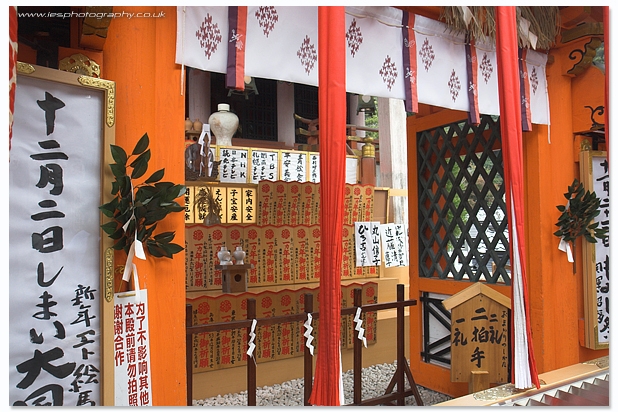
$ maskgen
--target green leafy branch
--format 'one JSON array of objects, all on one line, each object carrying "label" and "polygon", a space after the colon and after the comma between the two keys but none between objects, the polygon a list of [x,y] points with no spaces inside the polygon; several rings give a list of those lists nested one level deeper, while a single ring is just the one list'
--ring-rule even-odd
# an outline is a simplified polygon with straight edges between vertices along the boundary
[{"label": "green leafy branch", "polygon": [[574,245],[577,238],[583,236],[589,243],[597,243],[597,239],[602,240],[606,238],[608,230],[600,227],[598,222],[593,222],[595,217],[600,214],[600,200],[596,195],[596,193],[585,190],[582,183],[575,179],[572,185],[568,186],[568,191],[564,195],[568,202],[567,205],[558,205],[557,208],[561,214],[556,224],[559,228],[554,235]]},{"label": "green leafy branch", "polygon": [[176,233],[172,231],[153,235],[159,222],[171,213],[184,211],[184,207],[175,200],[185,192],[185,186],[162,181],[165,169],[158,170],[148,177],[143,183],[135,185],[134,181],[145,175],[148,169],[148,163],[151,157],[148,136],[146,132],[137,143],[130,156],[120,146],[110,145],[111,154],[115,163],[109,165],[116,181],[112,182],[111,194],[115,197],[109,202],[98,207],[103,214],[113,220],[100,226],[103,230],[114,242],[113,249],[118,250],[123,250],[128,254],[137,234],[137,238],[152,256],[170,258],[185,248],[172,242]]}]

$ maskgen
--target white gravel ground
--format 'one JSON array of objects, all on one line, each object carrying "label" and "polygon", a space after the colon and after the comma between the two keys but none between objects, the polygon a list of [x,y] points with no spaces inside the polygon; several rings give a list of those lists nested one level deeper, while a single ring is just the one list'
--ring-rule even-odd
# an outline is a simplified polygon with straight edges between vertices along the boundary
[{"label": "white gravel ground", "polygon": [[[256,400],[257,406],[303,406],[304,380],[300,378],[271,386],[257,387]],[[394,363],[374,365],[363,369],[362,374],[362,396],[363,400],[383,395],[396,369],[396,360]],[[222,395],[205,399],[193,401],[193,406],[247,406],[247,390],[238,393]],[[450,396],[417,385],[424,407],[449,400]],[[348,370],[343,376],[345,404],[351,404],[353,399],[353,370]],[[406,398],[406,405],[417,405],[413,395]],[[409,386],[406,378],[406,390]]]}]

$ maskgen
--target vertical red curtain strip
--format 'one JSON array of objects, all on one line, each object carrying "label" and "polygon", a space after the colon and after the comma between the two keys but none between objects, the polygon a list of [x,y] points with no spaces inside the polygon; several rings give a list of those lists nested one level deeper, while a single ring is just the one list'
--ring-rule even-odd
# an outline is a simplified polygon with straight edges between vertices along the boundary
[{"label": "vertical red curtain strip", "polygon": [[416,48],[416,41],[414,29],[415,19],[415,15],[403,10],[402,25],[402,31],[404,40],[403,45],[403,62],[405,73],[405,98],[404,102],[406,111],[412,113],[418,113],[417,71]]},{"label": "vertical red curtain strip", "polygon": [[245,85],[244,79],[245,73],[245,51],[247,24],[247,6],[230,6],[228,9],[229,33],[228,40],[226,87],[238,90],[245,90]]},{"label": "vertical red curtain strip", "polygon": [[320,136],[319,148],[320,158],[320,205],[321,239],[320,302],[319,344],[317,351],[316,370],[312,393],[309,401],[312,405],[323,406],[340,406],[339,380],[341,376],[340,359],[341,264],[342,260],[342,237],[345,181],[346,109],[345,8],[341,6],[318,6],[318,68]]},{"label": "vertical red curtain strip", "polygon": [[12,131],[13,117],[15,98],[16,80],[17,72],[16,68],[17,58],[18,40],[17,29],[18,23],[16,6],[9,6],[9,82],[9,151],[11,147]]},{"label": "vertical red curtain strip", "polygon": [[610,85],[609,87],[610,81],[609,77],[610,75],[610,29],[609,6],[603,6],[603,18],[604,36],[605,82],[605,136],[608,168],[609,170],[609,159],[610,123]]},{"label": "vertical red curtain strip", "polygon": [[530,97],[530,89],[528,71],[526,62],[527,56],[527,49],[519,49],[519,70],[520,82],[521,104],[522,131],[532,131],[531,113],[530,104],[531,104]]},{"label": "vertical red curtain strip", "polygon": [[[523,294],[523,302],[518,302],[512,297],[512,307],[514,311],[516,305],[522,305],[525,315],[525,326],[531,382],[538,388],[540,387],[532,343],[529,315],[529,306],[527,288],[525,256],[524,212],[523,163],[523,138],[521,129],[520,76],[518,57],[516,14],[515,6],[496,6],[496,46],[498,65],[498,75],[501,129],[505,175],[506,199],[510,230],[513,234],[511,238],[517,237],[517,251],[520,257],[521,279]],[[517,266],[517,262],[513,261],[515,256],[513,242],[511,242],[511,256],[513,269]],[[511,360],[512,364],[518,361],[513,355]],[[513,276],[516,276],[516,271],[512,270]],[[519,387],[516,381],[515,386]]]},{"label": "vertical red curtain strip", "polygon": [[470,39],[465,45],[466,55],[466,65],[469,82],[467,91],[468,93],[469,103],[468,120],[470,124],[476,125],[480,125],[480,117],[478,97],[478,64],[476,52],[476,48],[474,44],[474,40]]}]

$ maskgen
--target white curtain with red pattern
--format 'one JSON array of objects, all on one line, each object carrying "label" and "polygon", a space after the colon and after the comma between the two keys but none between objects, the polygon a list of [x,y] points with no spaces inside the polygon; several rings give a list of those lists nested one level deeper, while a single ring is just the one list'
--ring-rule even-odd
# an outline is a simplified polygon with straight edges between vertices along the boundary
[{"label": "white curtain with red pattern", "polygon": [[[466,65],[466,42],[464,34],[451,32],[446,24],[417,15],[413,16],[416,52],[416,71],[404,70],[404,51],[409,45],[402,34],[403,12],[393,7],[381,6],[345,6],[346,92],[405,100],[405,82],[417,82],[417,102],[457,110],[470,111],[470,88],[478,97],[478,109],[481,114],[500,115],[495,43],[477,39],[476,44],[476,79],[470,79]],[[245,47],[245,75],[317,86],[318,82],[317,26],[317,6],[248,6],[246,38],[242,38],[228,27],[228,7],[222,6],[178,7],[176,63],[208,71],[227,73],[227,42],[236,42],[236,47]],[[545,67],[548,55],[528,49],[525,58],[528,78],[525,98],[533,124],[549,124],[549,114]]]}]

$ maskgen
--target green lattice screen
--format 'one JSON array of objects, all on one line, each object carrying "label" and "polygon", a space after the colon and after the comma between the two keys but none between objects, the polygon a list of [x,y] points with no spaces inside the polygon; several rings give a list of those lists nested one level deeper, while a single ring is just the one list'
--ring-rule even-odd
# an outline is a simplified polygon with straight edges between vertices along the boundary
[{"label": "green lattice screen", "polygon": [[506,209],[503,179],[504,175],[499,120],[490,116],[482,116],[480,126],[473,126],[464,121],[417,133],[419,209],[419,277],[475,281],[484,280],[490,283],[502,283],[510,285],[510,268]]}]

